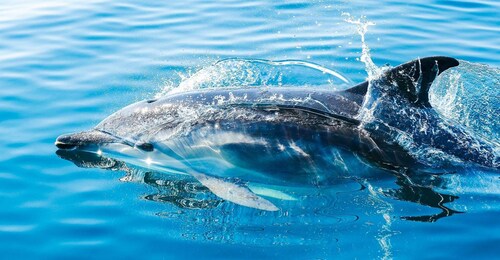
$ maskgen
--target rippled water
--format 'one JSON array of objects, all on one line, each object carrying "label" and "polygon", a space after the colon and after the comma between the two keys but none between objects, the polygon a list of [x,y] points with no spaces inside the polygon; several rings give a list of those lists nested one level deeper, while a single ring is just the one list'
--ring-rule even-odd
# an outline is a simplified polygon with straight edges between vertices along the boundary
[{"label": "rippled water", "polygon": [[145,173],[124,166],[117,171],[77,167],[55,155],[54,139],[60,134],[91,128],[108,115],[126,105],[136,101],[161,95],[178,85],[189,86],[185,79],[203,68],[225,58],[308,61],[325,67],[346,79],[299,72],[301,80],[340,87],[363,81],[367,76],[362,58],[362,43],[355,20],[372,23],[364,37],[376,66],[395,65],[419,57],[442,55],[457,57],[465,65],[443,76],[433,87],[431,101],[442,115],[463,125],[498,144],[498,120],[500,31],[499,27],[500,5],[493,1],[404,1],[314,1],[310,2],[170,1],[154,3],[87,1],[83,3],[75,1],[6,1],[0,6],[0,193],[2,198],[0,214],[0,250],[4,257],[88,258],[123,257],[179,258],[184,257],[220,258],[385,258],[435,258],[457,256],[472,258],[494,258],[499,252],[497,245],[500,240],[498,172],[472,170],[442,178],[408,178],[375,172],[370,176],[355,180],[347,178],[333,185],[304,190],[298,187],[291,192],[301,199],[280,203],[281,211],[267,212],[241,207],[219,199],[191,179],[170,179],[153,172]]}]

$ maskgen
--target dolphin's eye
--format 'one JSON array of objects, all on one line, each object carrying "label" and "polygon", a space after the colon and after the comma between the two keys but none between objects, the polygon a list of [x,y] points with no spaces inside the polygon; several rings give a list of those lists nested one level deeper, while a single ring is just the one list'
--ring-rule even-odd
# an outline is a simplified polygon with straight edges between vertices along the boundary
[{"label": "dolphin's eye", "polygon": [[146,152],[150,152],[154,150],[154,146],[150,143],[139,143],[135,145],[135,147],[141,150]]},{"label": "dolphin's eye", "polygon": [[148,103],[152,103],[158,100],[156,99],[152,99],[145,101]]}]

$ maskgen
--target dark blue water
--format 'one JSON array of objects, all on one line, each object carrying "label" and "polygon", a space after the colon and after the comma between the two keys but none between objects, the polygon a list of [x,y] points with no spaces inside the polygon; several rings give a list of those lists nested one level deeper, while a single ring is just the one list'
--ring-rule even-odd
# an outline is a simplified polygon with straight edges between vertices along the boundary
[{"label": "dark blue water", "polygon": [[[500,228],[500,187],[498,171],[470,169],[463,172],[432,178],[406,179],[389,174],[342,180],[336,184],[295,192],[302,195],[296,202],[282,202],[279,212],[266,212],[239,206],[212,196],[196,182],[123,169],[116,171],[79,167],[55,155],[54,139],[60,134],[88,129],[113,112],[133,102],[162,95],[178,85],[193,86],[185,80],[202,68],[212,73],[197,76],[204,85],[219,81],[223,85],[249,79],[233,71],[220,71],[221,78],[214,78],[210,65],[219,60],[229,58],[306,61],[321,65],[343,76],[351,83],[365,80],[367,73],[362,57],[362,42],[357,21],[362,25],[369,24],[364,43],[371,49],[369,56],[378,67],[388,63],[393,66],[418,57],[445,55],[461,59],[462,66],[439,78],[432,90],[431,102],[443,116],[498,145],[499,129],[500,3],[493,1],[403,1],[286,1],[282,2],[206,1],[169,1],[154,3],[89,1],[82,3],[75,1],[7,1],[0,6],[0,251],[4,258],[182,258],[360,258],[425,258],[458,257],[491,259],[499,256]],[[328,83],[334,88],[346,87],[338,77],[321,77],[299,71],[284,80],[295,85]],[[258,67],[259,72],[269,69]]]}]

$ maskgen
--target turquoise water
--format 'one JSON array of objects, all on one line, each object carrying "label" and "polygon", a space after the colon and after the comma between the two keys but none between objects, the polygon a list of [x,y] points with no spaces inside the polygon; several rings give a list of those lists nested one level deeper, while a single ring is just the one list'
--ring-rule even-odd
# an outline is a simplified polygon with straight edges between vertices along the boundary
[{"label": "turquoise water", "polygon": [[[5,1],[0,8],[0,192],[2,198],[0,214],[0,251],[4,257],[83,258],[178,258],[182,257],[217,258],[421,258],[461,257],[491,259],[499,254],[500,228],[498,223],[500,192],[498,172],[474,169],[433,179],[426,178],[410,180],[375,171],[360,179],[347,179],[334,185],[307,189],[299,202],[283,203],[279,212],[266,212],[238,206],[211,196],[197,182],[132,171],[112,171],[93,168],[81,168],[55,155],[54,139],[61,134],[89,129],[113,112],[133,102],[162,95],[178,85],[186,86],[189,77],[202,68],[207,72],[216,61],[228,58],[278,60],[296,60],[318,64],[346,78],[347,82],[361,82],[367,78],[357,20],[363,25],[371,24],[364,34],[364,42],[370,49],[369,56],[377,66],[396,65],[418,57],[445,55],[461,59],[463,66],[442,77],[433,88],[431,100],[441,114],[498,144],[500,23],[500,5],[493,1],[404,1],[331,1],[291,2],[189,1],[154,3],[88,1],[84,3],[65,1]],[[299,71],[287,80],[293,83],[330,80]],[[233,72],[225,73],[221,85],[242,81]],[[206,196],[209,200],[198,202],[191,200],[193,194]],[[333,87],[344,88],[343,81],[333,76]],[[209,77],[202,77],[203,83],[215,81],[212,72]]]}]

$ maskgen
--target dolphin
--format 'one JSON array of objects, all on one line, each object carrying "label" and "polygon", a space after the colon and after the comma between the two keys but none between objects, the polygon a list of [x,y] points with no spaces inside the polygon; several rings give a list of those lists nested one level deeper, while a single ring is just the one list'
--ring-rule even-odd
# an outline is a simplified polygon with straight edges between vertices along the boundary
[{"label": "dolphin", "polygon": [[[440,169],[462,165],[471,165],[499,169],[497,145],[440,116],[429,103],[429,90],[433,81],[440,73],[460,63],[451,57],[436,56],[414,60],[385,71],[375,78],[343,91],[294,87],[256,88],[243,87],[204,89],[172,94],[156,99],[141,101],[128,106],[109,116],[92,129],[87,131],[59,136],[55,143],[61,152],[84,151],[100,157],[111,158],[156,171],[192,176],[216,195],[237,204],[262,210],[275,211],[280,209],[265,197],[287,200],[296,200],[293,196],[266,184],[272,180],[277,184],[327,181],[333,172],[360,172],[364,169],[374,167],[394,171],[405,169]],[[247,181],[250,175],[252,182]]]}]

